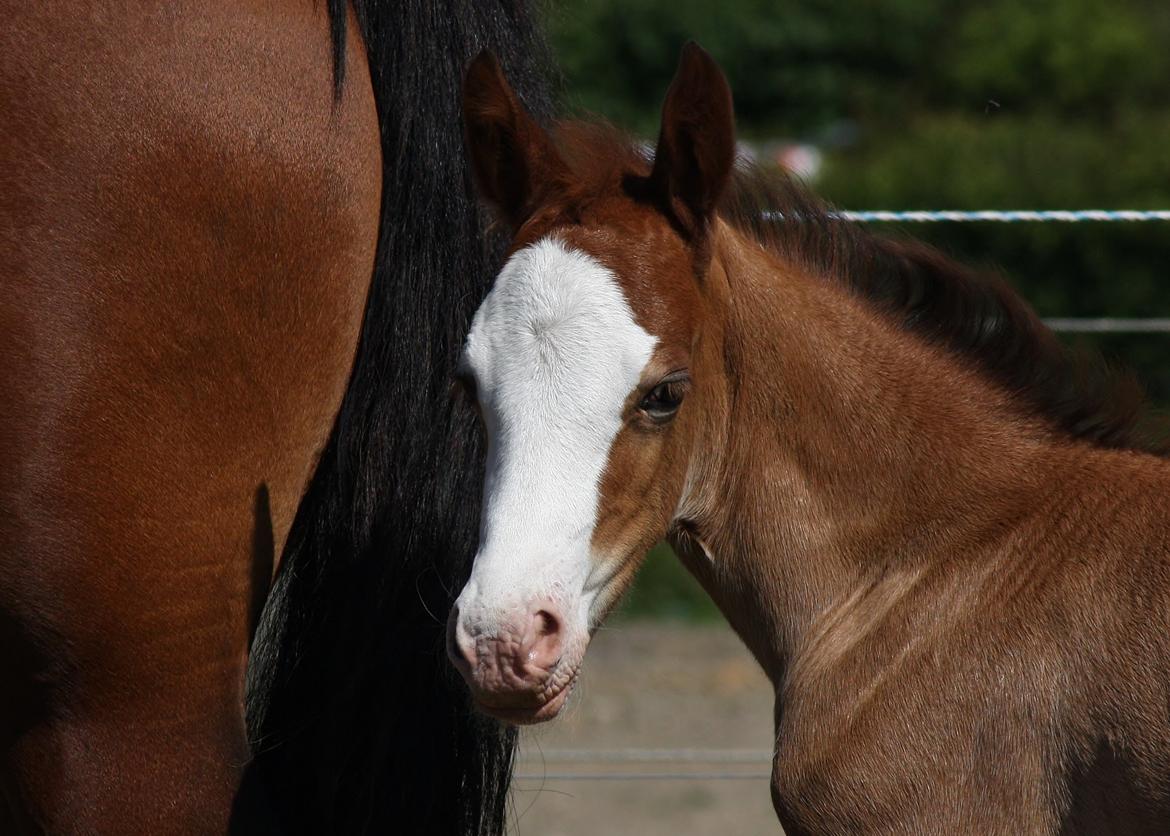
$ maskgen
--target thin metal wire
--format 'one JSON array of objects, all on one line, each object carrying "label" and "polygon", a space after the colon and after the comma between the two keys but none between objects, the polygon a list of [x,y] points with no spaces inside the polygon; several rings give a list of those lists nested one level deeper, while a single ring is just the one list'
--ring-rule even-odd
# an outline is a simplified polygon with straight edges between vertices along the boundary
[{"label": "thin metal wire", "polygon": [[633,780],[658,781],[701,780],[705,781],[724,780],[747,780],[758,781],[770,779],[771,772],[726,772],[714,771],[692,772],[561,772],[552,771],[544,773],[521,773],[514,776],[514,781],[628,781]]},{"label": "thin metal wire", "polygon": [[1047,325],[1055,331],[1070,333],[1170,333],[1170,318],[1103,318],[1049,318],[1044,320]]},{"label": "thin metal wire", "polygon": [[755,764],[772,762],[771,750],[677,748],[673,749],[621,748],[617,749],[549,749],[522,755],[519,762],[526,764],[543,762],[556,763],[637,763],[660,762],[706,763],[742,763]]},{"label": "thin metal wire", "polygon": [[[672,749],[623,748],[619,749],[553,749],[523,753],[519,762],[524,771],[514,777],[519,781],[557,780],[570,781],[654,780],[663,781],[690,780],[766,780],[771,770],[749,769],[700,769],[696,771],[666,770],[630,770],[628,766],[653,763],[707,767],[722,765],[756,767],[771,765],[772,751],[760,749],[708,749],[680,748]],[[563,765],[579,764],[596,767],[592,769],[556,769],[549,771],[539,771],[544,764]],[[627,769],[596,769],[607,765],[623,766]]]}]

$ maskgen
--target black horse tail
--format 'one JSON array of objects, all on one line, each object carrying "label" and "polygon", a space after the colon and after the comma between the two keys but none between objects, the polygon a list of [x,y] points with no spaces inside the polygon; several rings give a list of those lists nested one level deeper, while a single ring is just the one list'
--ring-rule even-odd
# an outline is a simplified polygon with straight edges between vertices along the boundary
[{"label": "black horse tail", "polygon": [[[383,191],[376,263],[355,366],[335,427],[296,517],[254,649],[249,686],[249,725],[256,752],[246,781],[262,786],[286,833],[502,834],[515,735],[472,713],[466,692],[444,657],[444,620],[468,573],[477,535],[482,462],[473,417],[448,396],[459,345],[498,265],[502,242],[489,240],[474,196],[462,139],[460,93],[463,67],[480,49],[491,48],[501,59],[513,84],[534,114],[548,115],[547,52],[525,0],[353,0],[365,40],[381,126]],[[336,51],[344,50],[346,0],[328,0]]]}]

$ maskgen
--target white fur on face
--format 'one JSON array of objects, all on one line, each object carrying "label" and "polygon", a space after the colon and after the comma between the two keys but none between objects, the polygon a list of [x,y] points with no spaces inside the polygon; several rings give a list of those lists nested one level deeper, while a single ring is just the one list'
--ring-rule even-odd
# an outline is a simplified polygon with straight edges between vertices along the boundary
[{"label": "white fur on face", "polygon": [[560,610],[574,639],[587,638],[591,605],[599,589],[590,587],[590,574],[597,568],[590,547],[597,517],[600,483],[614,441],[621,427],[623,403],[638,384],[657,340],[639,326],[614,274],[593,258],[548,237],[512,255],[474,318],[463,356],[464,367],[473,373],[488,437],[488,448],[480,545],[470,579],[459,598],[460,617],[471,632],[490,635],[538,602],[551,602]]}]

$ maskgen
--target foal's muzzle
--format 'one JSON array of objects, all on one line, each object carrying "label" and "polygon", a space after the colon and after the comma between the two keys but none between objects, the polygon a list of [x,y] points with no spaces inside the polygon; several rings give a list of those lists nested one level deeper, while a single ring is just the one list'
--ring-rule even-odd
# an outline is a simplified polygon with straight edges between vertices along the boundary
[{"label": "foal's muzzle", "polygon": [[564,616],[547,601],[493,620],[494,629],[487,630],[467,619],[457,605],[452,609],[447,626],[447,651],[452,662],[468,684],[478,708],[489,715],[516,724],[539,722],[554,717],[563,705],[571,688],[575,672],[562,665],[563,656]]}]

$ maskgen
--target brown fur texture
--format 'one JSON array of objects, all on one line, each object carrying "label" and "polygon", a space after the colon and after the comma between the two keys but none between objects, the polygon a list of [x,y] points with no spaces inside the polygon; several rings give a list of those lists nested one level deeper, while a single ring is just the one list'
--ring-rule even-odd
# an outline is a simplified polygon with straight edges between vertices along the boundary
[{"label": "brown fur texture", "polygon": [[96,833],[224,833],[242,771],[249,757],[243,714],[244,669],[256,614],[320,448],[329,434],[352,364],[374,257],[380,189],[379,125],[356,25],[350,25],[349,83],[335,101],[329,23],[324,6],[179,3],[145,7],[102,4],[83,11],[46,4],[5,4],[0,43],[0,277],[5,295],[0,310],[0,696],[0,832]]},{"label": "brown fur texture", "polygon": [[[521,218],[515,247],[554,234],[598,259],[617,274],[640,324],[660,340],[639,393],[671,370],[686,369],[693,382],[674,421],[647,429],[632,397],[604,479],[595,546],[630,561],[612,590],[615,599],[646,546],[665,533],[763,666],[776,688],[775,806],[789,834],[867,833],[1073,834],[1165,832],[1170,824],[1170,464],[1149,451],[1161,448],[1143,429],[1141,395],[1133,384],[1067,352],[1002,280],[972,272],[917,244],[884,241],[838,223],[802,192],[739,173],[718,203],[678,202],[654,171],[688,171],[687,194],[707,194],[729,175],[721,151],[734,134],[722,75],[705,53],[690,47],[664,109],[663,136],[702,135],[690,167],[654,163],[604,128],[567,124],[556,135],[557,153],[573,177],[552,186]],[[679,119],[674,96],[685,96],[696,119]],[[759,219],[763,209],[784,213],[784,222]]]}]

